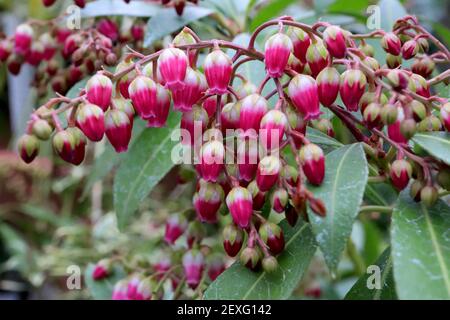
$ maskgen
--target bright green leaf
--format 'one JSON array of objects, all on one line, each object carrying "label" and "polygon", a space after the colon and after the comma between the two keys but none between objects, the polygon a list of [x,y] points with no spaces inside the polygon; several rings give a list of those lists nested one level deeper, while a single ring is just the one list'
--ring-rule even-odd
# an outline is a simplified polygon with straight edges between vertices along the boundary
[{"label": "bright green leaf", "polygon": [[260,25],[265,22],[277,16],[285,9],[289,6],[298,1],[294,0],[273,0],[266,3],[268,4],[263,7],[263,8],[259,10],[255,17],[251,21],[250,30],[253,31]]},{"label": "bright green leaf", "polygon": [[397,292],[400,299],[450,299],[450,239],[449,235],[450,225],[450,206],[440,199],[433,207],[428,208],[422,203],[415,202],[409,195],[409,190],[405,190],[400,195],[392,216],[391,237],[392,254]]},{"label": "bright green leaf", "polygon": [[[392,261],[389,248],[387,248],[372,266],[380,268],[370,270],[358,280],[345,297],[348,300],[392,300],[396,299],[395,285],[393,276],[392,265]],[[379,280],[380,289],[377,289],[376,285],[378,280]]]},{"label": "bright green leaf", "polygon": [[124,271],[121,267],[116,266],[108,277],[101,280],[93,280],[92,275],[95,265],[93,264],[89,264],[85,271],[84,277],[86,285],[90,293],[94,299],[99,300],[109,300],[111,299],[114,286],[119,280],[123,279],[126,275]]},{"label": "bright green leaf", "polygon": [[269,274],[265,272],[255,272],[251,271],[237,262],[220,275],[208,288],[205,293],[205,299],[213,300],[214,299],[237,299],[241,300],[252,299],[285,299],[289,298],[308,266],[316,250],[316,245],[309,224],[299,222],[294,228],[290,227],[284,220],[281,225],[285,234],[286,246],[285,251],[277,257],[279,264],[279,268],[275,273]]},{"label": "bright green leaf", "polygon": [[165,175],[174,165],[171,159],[172,148],[180,142],[173,141],[171,136],[174,128],[178,127],[180,120],[180,113],[171,112],[167,124],[164,128],[150,128],[145,130],[140,136],[128,152],[122,162],[118,170],[114,180],[114,203],[119,229],[123,230],[138,207],[140,202],[148,195],[153,188]]},{"label": "bright green leaf", "polygon": [[309,209],[308,213],[317,242],[323,253],[326,262],[331,271],[335,271],[347,241],[351,233],[354,220],[358,213],[363,196],[368,176],[368,172],[366,156],[360,143],[344,146],[326,155],[326,166],[325,177],[323,182],[319,187],[309,186],[310,191],[314,192],[314,196],[322,200],[326,206],[327,212],[325,217],[319,217]]},{"label": "bright green leaf", "polygon": [[450,134],[445,132],[428,132],[426,133],[418,133],[414,135],[413,140],[416,143],[434,157],[450,165]]}]

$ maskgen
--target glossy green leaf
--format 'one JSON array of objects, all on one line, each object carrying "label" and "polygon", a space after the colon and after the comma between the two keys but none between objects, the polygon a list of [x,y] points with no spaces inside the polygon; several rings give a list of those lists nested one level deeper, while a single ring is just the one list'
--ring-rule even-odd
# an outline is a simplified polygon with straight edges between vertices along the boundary
[{"label": "glossy green leaf", "polygon": [[393,275],[392,261],[389,248],[387,248],[373,265],[371,265],[366,274],[361,277],[350,290],[344,298],[348,300],[392,300],[397,298],[395,290],[395,285]]},{"label": "glossy green leaf", "polygon": [[396,0],[380,0],[378,5],[380,9],[381,29],[387,31],[391,31],[394,24],[396,20],[403,17],[407,15],[407,13],[400,1]]},{"label": "glossy green leaf", "polygon": [[308,213],[317,242],[324,255],[325,260],[332,273],[336,270],[341,255],[351,233],[354,220],[358,213],[360,205],[362,201],[365,187],[367,182],[368,174],[367,161],[361,144],[358,143],[344,146],[326,155],[326,165],[325,177],[323,182],[319,187],[309,186],[309,190],[313,192],[314,196],[322,200],[326,206],[327,212],[325,217],[320,217],[315,214],[308,208]]},{"label": "glossy green leaf", "polygon": [[166,8],[162,9],[153,17],[148,22],[146,36],[144,40],[144,46],[147,47],[157,40],[178,30],[194,21],[198,20],[211,14],[214,10],[197,6],[186,6],[181,17],[177,15],[173,8]]},{"label": "glossy green leaf", "polygon": [[171,112],[168,119],[166,127],[160,128],[150,128],[145,130],[130,149],[121,163],[114,180],[114,203],[119,229],[122,230],[128,223],[141,202],[150,192],[153,188],[165,175],[174,165],[171,158],[172,148],[178,144],[178,141],[172,141],[172,135],[174,128],[178,128],[180,120],[180,113],[175,112]]},{"label": "glossy green leaf", "polygon": [[92,297],[97,300],[109,300],[111,299],[114,286],[119,280],[123,279],[126,275],[124,271],[121,267],[116,266],[108,277],[101,280],[96,281],[92,278],[92,274],[95,266],[94,264],[89,264],[85,270],[84,277],[86,285]]},{"label": "glossy green leaf", "polygon": [[267,2],[267,4],[260,9],[256,15],[252,18],[250,26],[250,30],[253,31],[260,25],[265,22],[279,15],[285,9],[292,4],[298,2],[295,0],[274,0]]},{"label": "glossy green leaf", "polygon": [[161,10],[161,6],[154,4],[142,1],[131,1],[127,4],[122,0],[98,0],[96,1],[88,2],[85,7],[85,8],[81,10],[81,15],[86,18],[102,16],[125,16],[144,17],[148,17],[156,15]]},{"label": "glossy green leaf", "polygon": [[401,193],[394,210],[392,218],[391,237],[392,254],[397,292],[400,299],[450,299],[450,239],[449,235],[450,225],[450,206],[440,199],[432,208],[427,208],[424,204],[415,202],[409,195],[409,189]]},{"label": "glossy green leaf", "polygon": [[285,299],[289,298],[308,266],[316,250],[316,245],[309,224],[299,222],[294,228],[290,227],[284,220],[281,224],[285,234],[286,247],[284,252],[278,256],[279,268],[276,272],[269,274],[263,271],[257,272],[250,271],[238,262],[236,262],[218,277],[208,288],[205,293],[205,298],[210,300],[217,299],[237,299],[241,300],[252,299]]},{"label": "glossy green leaf", "polygon": [[428,132],[426,133],[418,133],[414,135],[413,140],[416,143],[434,157],[450,165],[450,134],[446,132]]}]

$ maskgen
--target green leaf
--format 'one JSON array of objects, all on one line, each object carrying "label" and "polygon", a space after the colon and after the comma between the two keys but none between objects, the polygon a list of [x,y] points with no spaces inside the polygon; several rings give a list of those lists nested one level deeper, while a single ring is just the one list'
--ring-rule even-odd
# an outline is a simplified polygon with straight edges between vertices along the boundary
[{"label": "green leaf", "polygon": [[450,206],[440,199],[432,208],[427,208],[424,204],[415,202],[409,195],[409,188],[401,193],[393,212],[391,231],[391,241],[394,270],[394,276],[396,281],[397,293],[400,299],[450,299],[450,238],[448,234],[450,229]]},{"label": "green leaf", "polygon": [[328,6],[327,11],[328,13],[339,14],[344,14],[352,16],[357,18],[360,20],[365,21],[367,18],[365,14],[368,6],[370,5],[369,0],[364,0],[354,1],[350,6],[348,0],[336,0],[332,4]]},{"label": "green leaf", "polygon": [[380,290],[372,286],[376,284],[377,274],[378,270],[374,271],[370,270],[360,278],[350,290],[344,298],[348,300],[392,300],[397,299],[392,267],[392,261],[389,248],[387,248],[381,255],[373,266],[377,266],[379,269]]},{"label": "green leaf", "polygon": [[286,8],[297,1],[295,0],[272,0],[267,3],[262,9],[261,8],[252,20],[251,19],[250,30],[254,31],[258,26],[267,21],[278,15]]},{"label": "green leaf", "polygon": [[344,146],[326,155],[326,168],[324,182],[318,187],[310,186],[309,188],[314,194],[314,196],[322,200],[326,206],[327,212],[325,217],[319,217],[308,208],[308,213],[314,234],[328,266],[333,273],[336,269],[341,255],[345,247],[347,241],[351,233],[354,220],[358,213],[360,204],[361,204],[368,176],[368,172],[366,156],[360,143]]},{"label": "green leaf", "polygon": [[365,191],[364,198],[367,204],[374,205],[389,206],[397,200],[398,194],[394,187],[388,183],[377,183],[375,184],[367,184]]},{"label": "green leaf", "polygon": [[379,2],[381,21],[381,29],[387,31],[391,31],[394,24],[396,20],[403,17],[407,15],[406,11],[402,4],[397,0],[380,0]]},{"label": "green leaf", "polygon": [[328,153],[333,150],[339,148],[343,146],[343,144],[331,137],[316,129],[309,127],[307,127],[306,133],[306,137],[313,143],[318,145],[323,149],[325,153]]},{"label": "green leaf", "polygon": [[147,26],[146,38],[144,40],[144,46],[147,47],[151,45],[155,41],[178,30],[194,21],[198,20],[211,14],[213,10],[197,6],[187,6],[184,10],[182,17],[178,16],[173,8],[165,8],[160,10],[157,15],[156,15],[149,20]]},{"label": "green leaf", "polygon": [[99,300],[109,300],[111,299],[114,286],[119,280],[123,279],[126,275],[124,271],[121,267],[117,266],[114,267],[111,275],[104,279],[95,281],[92,277],[92,275],[95,265],[90,263],[85,270],[84,279],[85,279],[85,283],[90,293],[94,299]]},{"label": "green leaf", "polygon": [[143,2],[144,1],[132,1],[128,4],[121,0],[97,0],[86,4],[85,8],[81,10],[81,15],[85,18],[103,16],[125,16],[144,17],[148,17],[156,15],[161,9],[161,7],[157,5]]},{"label": "green leaf", "polygon": [[434,157],[444,162],[448,165],[450,165],[450,134],[445,132],[428,132],[426,133],[418,133],[414,135],[413,140],[416,143]]},{"label": "green leaf", "polygon": [[[86,197],[88,193],[91,189],[95,182],[102,180],[126,157],[126,153],[117,153],[111,145],[107,142],[104,150],[95,160],[91,169],[84,188],[83,191],[82,198]],[[141,119],[135,118],[133,127],[132,136],[129,145],[130,149],[132,146],[141,135],[145,128],[145,122],[140,120]]]},{"label": "green leaf", "polygon": [[309,224],[299,222],[293,229],[284,221],[280,224],[285,234],[286,244],[285,251],[277,257],[279,264],[279,268],[275,273],[269,274],[263,271],[257,272],[251,271],[237,262],[236,262],[219,276],[208,288],[205,293],[205,299],[211,300],[236,299],[242,300],[251,299],[286,299],[290,297],[308,266],[316,250],[316,245]]},{"label": "green leaf", "polygon": [[433,28],[441,39],[442,39],[444,43],[447,47],[450,46],[450,30],[444,25],[438,22],[434,22],[433,24]]},{"label": "green leaf", "polygon": [[172,148],[178,144],[178,141],[173,141],[171,136],[174,128],[178,127],[180,120],[180,113],[176,112],[171,112],[165,128],[151,128],[144,131],[137,140],[126,155],[121,164],[114,179],[114,203],[119,229],[122,230],[127,224],[138,207],[140,202],[146,197],[153,188],[165,175],[174,165],[171,158]]}]

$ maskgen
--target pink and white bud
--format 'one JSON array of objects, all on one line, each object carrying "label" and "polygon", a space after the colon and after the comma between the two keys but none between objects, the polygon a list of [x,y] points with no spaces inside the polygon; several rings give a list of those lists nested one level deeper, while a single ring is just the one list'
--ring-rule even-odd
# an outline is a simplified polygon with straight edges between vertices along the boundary
[{"label": "pink and white bud", "polygon": [[272,195],[271,200],[272,207],[275,212],[280,213],[284,212],[289,200],[289,196],[285,188],[279,188],[274,191]]},{"label": "pink and white bud", "polygon": [[228,86],[230,82],[232,70],[232,62],[229,56],[219,49],[215,49],[205,57],[204,67],[206,79],[209,87],[209,93],[214,94],[226,94]]},{"label": "pink and white bud", "polygon": [[76,122],[77,126],[81,129],[88,139],[92,141],[100,141],[103,137],[105,132],[104,115],[103,111],[99,106],[92,104],[88,103],[80,105],[78,108],[76,116]]},{"label": "pink and white bud", "polygon": [[0,43],[0,61],[5,62],[8,58],[12,52],[13,48],[13,45],[11,41],[7,40],[1,40]]},{"label": "pink and white bud", "polygon": [[392,183],[396,189],[400,191],[406,188],[412,175],[413,170],[411,164],[407,161],[403,159],[398,159],[393,162],[390,169],[390,176]]},{"label": "pink and white bud", "polygon": [[139,283],[136,288],[136,291],[134,295],[134,299],[132,300],[152,300],[153,290],[157,285],[153,279],[149,278],[143,278]]},{"label": "pink and white bud", "polygon": [[168,118],[171,101],[169,92],[161,85],[157,83],[156,86],[156,100],[154,105],[153,110],[154,115],[152,117],[146,118],[147,122],[147,127],[164,127]]},{"label": "pink and white bud", "polygon": [[340,80],[340,76],[337,70],[333,67],[327,67],[321,71],[318,75],[316,79],[318,90],[319,99],[321,104],[327,107],[334,103],[336,99],[339,92]]},{"label": "pink and white bud", "polygon": [[[177,46],[190,45],[195,44],[196,42],[195,38],[191,35],[191,33],[183,29],[180,33],[179,32],[172,41],[173,45]],[[196,55],[196,50],[188,50],[188,54],[189,64],[190,67],[195,67],[197,53]]]},{"label": "pink and white bud", "polygon": [[239,137],[237,148],[237,159],[239,178],[242,181],[248,182],[254,179],[256,172],[258,164],[258,146],[256,137]]},{"label": "pink and white bud", "polygon": [[435,63],[433,59],[428,56],[424,56],[417,59],[416,58],[411,66],[411,68],[412,72],[420,75],[425,78],[428,78],[432,73],[435,69],[436,64]]},{"label": "pink and white bud", "polygon": [[389,138],[400,144],[407,144],[408,140],[402,133],[400,129],[402,121],[405,119],[404,111],[402,107],[398,105],[397,119],[395,122],[387,127],[387,130]]},{"label": "pink and white bud", "polygon": [[261,121],[260,128],[260,133],[259,137],[261,142],[263,146],[266,150],[278,149],[281,145],[284,134],[288,124],[287,119],[284,113],[279,110],[273,109],[265,114]]},{"label": "pink and white bud", "polygon": [[266,99],[259,94],[255,93],[248,96],[237,103],[240,104],[240,115],[239,128],[245,131],[253,129],[255,134],[259,131],[261,121],[268,109],[268,103]]},{"label": "pink and white bud", "polygon": [[33,42],[30,48],[26,54],[25,59],[27,63],[33,66],[37,66],[44,58],[44,51],[45,49],[42,43],[38,42]]},{"label": "pink and white bud", "polygon": [[188,58],[184,51],[177,48],[168,48],[163,50],[162,54],[158,57],[158,64],[159,70],[167,88],[171,90],[175,90],[182,89],[184,85],[183,81],[185,78],[188,65]]},{"label": "pink and white bud", "polygon": [[224,199],[224,193],[222,188],[219,184],[215,183],[211,183],[201,180],[199,190],[194,195],[193,200],[193,204],[197,214],[197,216],[201,222],[212,223],[217,223],[217,213]]},{"label": "pink and white bud", "polygon": [[110,105],[112,93],[112,81],[107,77],[101,74],[96,74],[87,81],[86,87],[86,91],[87,99],[89,102],[98,106],[104,111],[106,111]]},{"label": "pink and white bud", "polygon": [[229,224],[224,228],[223,233],[223,245],[226,253],[231,257],[235,257],[239,252],[242,247],[244,236],[243,231],[235,226],[234,224]]},{"label": "pink and white bud", "polygon": [[102,259],[95,264],[92,274],[92,278],[96,281],[107,278],[110,275],[111,271],[111,264],[110,260],[106,259]]},{"label": "pink and white bud", "polygon": [[367,82],[366,77],[362,71],[355,69],[349,69],[342,74],[340,78],[340,92],[341,98],[344,104],[349,111],[357,111],[360,99],[364,93]]},{"label": "pink and white bud", "polygon": [[127,290],[126,295],[128,300],[136,300],[137,289],[139,285],[139,284],[143,278],[140,274],[135,274],[131,275],[127,283]]},{"label": "pink and white bud", "polygon": [[222,257],[220,256],[213,256],[210,260],[208,264],[208,275],[212,282],[213,281],[224,271],[225,271],[226,267]]},{"label": "pink and white bud", "polygon": [[228,103],[222,108],[221,115],[221,128],[223,133],[225,134],[227,129],[233,130],[238,128],[240,123],[240,104],[238,103]]},{"label": "pink and white bud", "polygon": [[346,38],[343,30],[337,26],[332,25],[326,28],[323,33],[323,39],[327,48],[327,49],[332,56],[339,59],[344,58],[346,54]]},{"label": "pink and white bud", "polygon": [[[136,72],[134,70],[126,74],[117,81],[117,85],[119,89],[119,91],[123,98],[127,99],[131,98],[129,96],[129,86],[136,76]],[[122,60],[117,66],[115,71],[116,73],[121,72],[126,69],[131,67],[133,65],[133,61],[131,60]]]},{"label": "pink and white bud", "polygon": [[183,215],[179,214],[172,214],[167,220],[165,228],[165,232],[164,239],[168,244],[173,245],[178,238],[186,231],[187,227],[187,223],[186,219]]},{"label": "pink and white bud", "polygon": [[107,137],[111,144],[117,153],[126,152],[128,149],[128,145],[131,138],[132,128],[132,123],[128,115],[123,111],[117,109],[108,110],[105,114],[105,132]]},{"label": "pink and white bud", "polygon": [[307,50],[311,43],[310,37],[309,37],[307,33],[302,30],[302,29],[294,27],[289,27],[287,33],[287,34],[290,38],[293,45],[293,52],[296,58],[300,60],[303,64],[307,62],[306,59],[306,54]]},{"label": "pink and white bud", "polygon": [[303,72],[305,68],[305,64],[304,64],[291,53],[289,57],[288,63],[288,67],[298,73],[303,73]]},{"label": "pink and white bud", "polygon": [[190,111],[193,105],[200,99],[207,88],[206,81],[204,75],[198,71],[194,70],[190,68],[187,68],[186,75],[184,81],[184,87],[181,89],[172,91],[172,95],[174,104],[174,109],[183,112]]},{"label": "pink and white bud", "polygon": [[112,294],[112,300],[128,300],[127,295],[127,291],[128,281],[125,279],[121,279],[123,280],[118,281],[114,286]]},{"label": "pink and white bud", "polygon": [[328,66],[331,60],[330,56],[326,48],[321,40],[317,40],[316,43],[311,43],[307,51],[306,55],[306,59],[310,68],[312,76],[315,78],[319,73],[323,69]]},{"label": "pink and white bud", "polygon": [[[217,101],[217,97],[215,96],[211,96],[203,101],[202,106],[206,111],[208,115],[209,118],[214,117],[215,113],[216,113]],[[223,100],[222,99],[220,105],[222,109],[224,106]]]},{"label": "pink and white bud", "polygon": [[252,197],[250,193],[246,188],[240,187],[234,187],[228,194],[226,198],[226,203],[229,210],[232,216],[234,223],[238,225],[240,228],[244,229],[248,227],[253,213],[252,202]]},{"label": "pink and white bud", "polygon": [[426,79],[422,76],[418,74],[412,74],[410,77],[409,87],[411,91],[416,92],[417,94],[426,98],[428,98],[431,96],[430,91],[430,87]]},{"label": "pink and white bud", "polygon": [[53,138],[53,146],[58,155],[65,161],[71,163],[75,165],[79,165],[84,160],[85,152],[86,139],[81,130],[76,127],[70,127],[65,130],[60,131],[55,134]]},{"label": "pink and white bud", "polygon": [[39,42],[43,44],[44,48],[43,59],[47,61],[51,60],[55,54],[57,46],[56,41],[48,32],[47,33],[43,33],[39,38]]},{"label": "pink and white bud", "polygon": [[119,37],[119,32],[117,24],[113,21],[109,19],[105,18],[104,18],[97,22],[97,29],[99,32],[113,41],[116,41]]},{"label": "pink and white bud", "polygon": [[32,27],[28,24],[21,24],[16,28],[14,36],[14,51],[18,54],[22,55],[26,55],[29,50],[30,50],[34,35],[34,31]]},{"label": "pink and white bud", "polygon": [[303,171],[309,182],[314,185],[320,185],[324,179],[325,173],[325,161],[324,154],[321,148],[314,144],[310,143],[305,145],[301,148],[299,152],[299,156],[301,163]]},{"label": "pink and white bud", "polygon": [[130,100],[129,99],[125,99],[122,97],[112,98],[112,105],[114,109],[117,109],[124,112],[128,115],[131,124],[133,124],[134,120],[135,111],[133,106]]},{"label": "pink and white bud", "polygon": [[259,189],[263,192],[270,190],[276,183],[280,175],[281,165],[280,159],[276,156],[270,155],[271,156],[266,156],[259,161],[256,177],[256,182]]},{"label": "pink and white bud", "polygon": [[399,55],[401,51],[401,41],[394,33],[390,32],[384,35],[381,40],[381,44],[385,51],[395,56]]},{"label": "pink and white bud", "polygon": [[128,89],[130,98],[133,104],[134,108],[139,116],[144,119],[150,118],[155,116],[154,108],[156,104],[157,92],[157,86],[155,82],[150,78],[145,76],[137,76],[131,83]]},{"label": "pink and white bud", "polygon": [[195,289],[199,284],[201,280],[204,268],[204,258],[201,252],[197,250],[190,250],[184,254],[182,261],[183,268],[186,279],[186,282],[191,289]]},{"label": "pink and white bud", "polygon": [[35,137],[37,136],[29,134],[25,134],[23,135],[22,135],[18,142],[18,148],[19,154],[22,160],[26,163],[30,163],[35,159],[39,152],[40,147],[39,140]]},{"label": "pink and white bud", "polygon": [[412,58],[416,56],[416,55],[419,51],[419,45],[416,40],[412,39],[404,43],[402,47],[402,57],[407,60]]},{"label": "pink and white bud", "polygon": [[440,110],[440,114],[442,122],[445,127],[447,131],[450,131],[450,102],[449,104],[448,102],[441,106]]},{"label": "pink and white bud", "polygon": [[217,180],[224,167],[225,153],[225,149],[222,142],[213,140],[205,143],[200,150],[201,162],[198,166],[199,173],[205,181],[212,182],[217,182]]},{"label": "pink and white bud", "polygon": [[[196,105],[194,105],[191,111],[183,113],[180,124],[180,129],[187,131],[183,134],[182,131],[182,139],[181,143],[185,145],[189,144],[193,145],[197,142],[201,142],[202,135],[208,124],[209,118],[207,112],[202,108]],[[185,134],[189,134],[189,136],[184,136]]]},{"label": "pink and white bud", "polygon": [[265,44],[265,56],[264,61],[266,70],[269,76],[273,78],[278,78],[282,76],[286,67],[288,63],[289,57],[293,49],[293,45],[289,37],[284,34],[279,32],[268,39]]},{"label": "pink and white bud", "polygon": [[273,223],[269,222],[264,222],[260,227],[258,232],[261,238],[267,245],[272,253],[276,255],[280,253],[284,250],[285,244],[283,232],[279,226]]},{"label": "pink and white bud", "polygon": [[291,100],[294,105],[297,109],[303,116],[305,120],[315,119],[319,117],[321,113],[320,110],[318,88],[316,82],[312,77],[307,75],[299,74],[294,77],[290,82],[288,88],[288,93]]}]

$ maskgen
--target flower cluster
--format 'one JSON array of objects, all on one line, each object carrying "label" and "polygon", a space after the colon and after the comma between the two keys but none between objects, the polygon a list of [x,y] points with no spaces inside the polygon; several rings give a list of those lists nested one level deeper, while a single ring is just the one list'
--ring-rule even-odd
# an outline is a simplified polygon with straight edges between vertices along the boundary
[{"label": "flower cluster", "polygon": [[[177,35],[169,47],[146,56],[133,52],[125,56],[113,73],[101,71],[92,77],[76,99],[58,97],[38,109],[32,115],[27,132],[20,140],[19,151],[24,162],[31,162],[38,154],[40,141],[52,137],[54,149],[62,159],[76,165],[83,161],[87,140],[100,141],[105,135],[117,152],[127,151],[135,115],[146,122],[148,127],[164,127],[172,105],[173,112],[181,112],[182,146],[195,149],[197,181],[193,204],[198,220],[204,223],[217,223],[223,207],[232,217],[223,231],[223,247],[230,257],[240,256],[241,263],[252,270],[263,268],[267,273],[277,269],[277,255],[284,251],[285,242],[282,228],[267,217],[264,207],[266,202],[276,214],[282,214],[291,225],[295,225],[299,217],[308,220],[307,210],[320,216],[326,216],[326,205],[309,190],[311,186],[320,186],[326,178],[324,151],[306,137],[306,126],[311,125],[330,136],[334,134],[331,122],[323,117],[324,108],[330,110],[364,146],[369,159],[375,163],[380,179],[389,180],[400,191],[413,179],[410,192],[415,200],[430,204],[437,200],[437,185],[449,189],[448,165],[435,160],[426,161],[411,150],[408,141],[416,131],[450,130],[450,105],[446,99],[432,94],[431,86],[449,78],[449,70],[430,79],[436,61],[450,59],[450,53],[443,47],[411,17],[400,19],[389,34],[379,30],[365,35],[355,35],[334,25],[318,23],[311,27],[294,21],[287,16],[264,23],[256,30],[247,47],[221,40],[203,41],[187,27]],[[195,288],[201,280],[204,267],[204,253],[199,249],[201,238],[194,237],[182,259],[184,274],[188,285]],[[250,60],[259,60],[265,64],[266,76],[259,85],[252,83],[239,72],[239,66]],[[165,240],[170,246],[189,229],[184,217],[175,215],[166,222]],[[151,282],[133,279],[116,285],[115,298],[132,298],[140,285],[147,298]],[[373,57],[374,48],[363,39],[379,37],[387,54],[385,66]],[[255,39],[262,30],[271,26],[278,26],[278,31],[266,39],[264,53],[254,49]],[[63,129],[58,113],[68,111],[68,126]],[[436,43],[440,51],[427,55],[429,39]],[[263,96],[263,89],[268,82],[274,82],[276,90]],[[402,67],[401,61],[415,58],[411,68]],[[196,60],[201,51],[207,55],[200,66]],[[106,273],[99,264],[96,277],[101,277]],[[235,50],[234,57],[225,53],[224,48]],[[288,151],[295,157],[294,162],[288,160]],[[385,153],[385,141],[392,147]],[[343,105],[338,105],[338,95]]]}]

